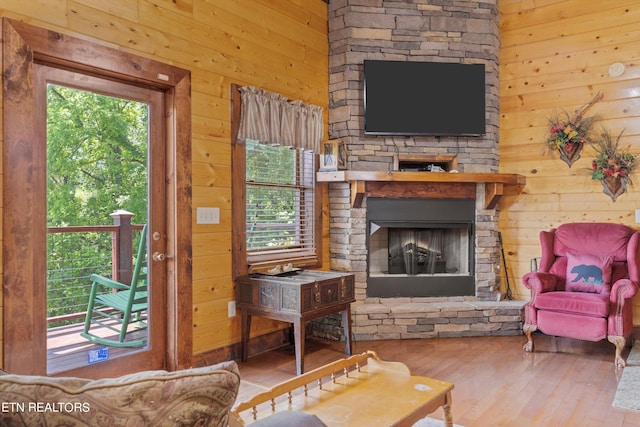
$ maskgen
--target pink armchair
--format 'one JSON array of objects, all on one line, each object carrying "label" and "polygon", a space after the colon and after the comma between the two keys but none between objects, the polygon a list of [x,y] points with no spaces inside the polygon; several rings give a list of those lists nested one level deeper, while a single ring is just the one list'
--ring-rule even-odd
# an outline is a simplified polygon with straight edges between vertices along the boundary
[{"label": "pink armchair", "polygon": [[625,367],[625,362],[621,354],[632,332],[633,326],[631,298],[637,293],[640,281],[639,271],[640,263],[639,243],[640,232],[621,224],[597,223],[568,223],[540,234],[542,253],[538,271],[528,273],[523,276],[523,284],[532,291],[530,301],[525,307],[525,320],[523,331],[528,340],[523,349],[531,353],[534,349],[532,333],[537,330],[549,335],[566,337],[597,342],[605,338],[616,346],[615,361],[616,367]]}]

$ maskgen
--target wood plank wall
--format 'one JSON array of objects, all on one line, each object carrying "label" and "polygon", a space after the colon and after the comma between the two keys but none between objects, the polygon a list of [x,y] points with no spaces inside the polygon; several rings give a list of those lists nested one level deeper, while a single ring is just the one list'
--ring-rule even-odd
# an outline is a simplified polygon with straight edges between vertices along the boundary
[{"label": "wood plank wall", "polygon": [[[520,278],[530,270],[530,260],[540,255],[538,235],[540,231],[554,227],[566,222],[593,221],[623,223],[636,228],[635,210],[640,208],[640,173],[632,177],[637,184],[614,202],[602,192],[602,184],[591,179],[591,161],[595,156],[591,149],[584,150],[581,159],[570,168],[554,153],[547,152],[544,142],[547,136],[549,118],[557,108],[572,112],[589,101],[599,90],[605,96],[588,111],[602,116],[602,123],[616,135],[625,129],[620,146],[630,147],[630,152],[640,155],[640,2],[629,0],[587,1],[578,0],[499,0],[501,49],[500,56],[500,83],[501,105],[500,136],[500,172],[525,174],[527,182],[521,195],[511,194],[502,201],[499,227],[502,231],[511,286],[517,299],[528,299],[528,290],[522,286]],[[621,61],[627,68],[620,77],[611,77],[608,72],[610,65]],[[640,325],[640,294],[634,300],[634,325]]]},{"label": "wood plank wall", "polygon": [[[299,99],[325,108],[325,130],[327,121],[328,87],[327,3],[323,0],[124,0],[3,0],[0,5],[0,15],[64,33],[87,38],[143,56],[192,70],[193,176],[193,338],[195,355],[240,341],[239,318],[227,318],[227,303],[235,298],[231,275],[231,206],[230,85],[234,83],[257,86],[280,93],[291,99]],[[199,225],[195,223],[196,207],[220,207],[220,225]],[[253,334],[263,334],[283,327],[277,322],[257,321],[252,329]],[[324,262],[328,267],[328,245],[325,246]],[[323,233],[328,242],[328,221]]]},{"label": "wood plank wall", "polygon": [[[194,353],[207,352],[239,341],[239,319],[227,319],[227,303],[234,298],[231,277],[229,85],[233,83],[256,85],[327,108],[328,76],[327,4],[322,0],[122,0],[2,0],[0,15],[90,39],[192,70],[193,89],[193,207],[216,206],[222,208],[220,225],[196,225],[193,230],[194,282]],[[525,300],[528,296],[519,279],[529,269],[530,259],[539,255],[538,232],[568,221],[618,221],[635,227],[635,209],[640,207],[640,187],[633,188],[614,203],[602,192],[600,184],[591,180],[589,170],[592,154],[587,149],[571,169],[544,148],[548,117],[557,107],[571,111],[588,101],[599,90],[605,97],[593,108],[614,132],[626,129],[623,144],[640,154],[640,62],[640,6],[637,1],[586,2],[582,0],[500,0],[501,61],[500,76],[501,107],[500,172],[525,174],[528,182],[521,195],[507,194],[501,205],[500,229],[503,233],[509,278],[516,297]],[[255,322],[254,335],[278,329],[280,325],[274,322]],[[607,69],[613,62],[623,62],[627,69],[621,77],[611,78]],[[640,326],[640,298],[635,298],[635,324]],[[328,231],[324,230],[323,239],[328,243]],[[640,175],[633,176],[640,186]]]}]

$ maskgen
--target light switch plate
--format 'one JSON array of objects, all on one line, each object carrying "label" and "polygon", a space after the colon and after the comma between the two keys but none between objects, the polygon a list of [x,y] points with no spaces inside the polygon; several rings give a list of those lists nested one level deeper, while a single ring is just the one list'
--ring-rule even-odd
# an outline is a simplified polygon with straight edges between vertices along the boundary
[{"label": "light switch plate", "polygon": [[228,304],[228,317],[231,318],[236,316],[236,302],[234,301],[229,301]]},{"label": "light switch plate", "polygon": [[220,224],[220,215],[219,208],[215,207],[198,207],[196,215],[196,224]]},{"label": "light switch plate", "polygon": [[640,223],[640,209],[636,209],[635,212],[635,221],[636,223]]}]

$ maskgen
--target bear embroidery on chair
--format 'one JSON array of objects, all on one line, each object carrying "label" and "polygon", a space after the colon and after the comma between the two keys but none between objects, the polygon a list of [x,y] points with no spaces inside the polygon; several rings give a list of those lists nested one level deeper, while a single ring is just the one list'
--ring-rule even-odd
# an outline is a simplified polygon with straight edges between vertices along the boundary
[{"label": "bear embroidery on chair", "polygon": [[586,265],[582,264],[574,267],[571,271],[572,274],[577,274],[576,278],[572,282],[577,282],[584,281],[584,283],[599,285],[604,285],[603,272],[601,268],[595,265]]}]

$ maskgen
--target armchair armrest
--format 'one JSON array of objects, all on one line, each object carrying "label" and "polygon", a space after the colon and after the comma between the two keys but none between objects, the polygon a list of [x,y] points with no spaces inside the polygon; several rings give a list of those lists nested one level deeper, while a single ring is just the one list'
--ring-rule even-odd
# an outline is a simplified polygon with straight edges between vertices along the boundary
[{"label": "armchair armrest", "polygon": [[612,287],[610,295],[610,311],[607,328],[608,340],[616,346],[616,353],[615,362],[617,367],[625,367],[625,362],[621,355],[624,348],[633,330],[633,326],[632,301],[629,300],[638,292],[638,283],[630,279],[622,279],[615,282]]},{"label": "armchair armrest", "polygon": [[524,286],[531,290],[532,300],[533,300],[535,295],[546,292],[549,292],[557,290],[557,277],[549,273],[543,272],[529,272],[523,276],[522,283],[523,281]]},{"label": "armchair armrest", "polygon": [[620,279],[613,284],[610,295],[610,299],[611,303],[622,306],[627,298],[631,298],[636,295],[639,289],[639,284],[629,279]]}]

